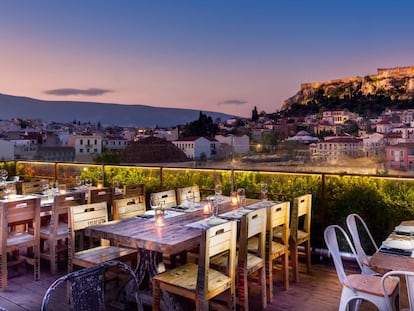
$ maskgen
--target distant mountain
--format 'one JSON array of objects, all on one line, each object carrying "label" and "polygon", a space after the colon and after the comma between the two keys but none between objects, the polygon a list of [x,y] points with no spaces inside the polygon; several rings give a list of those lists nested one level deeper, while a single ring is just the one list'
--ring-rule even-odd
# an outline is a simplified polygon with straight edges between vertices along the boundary
[{"label": "distant mountain", "polygon": [[[90,102],[64,101],[47,101],[24,97],[0,94],[0,119],[22,118],[23,119],[39,119],[47,121],[66,122],[70,122],[75,121],[96,123],[100,122],[103,125],[110,125],[152,127],[156,125],[163,127],[173,126],[186,123],[198,119],[200,110],[155,107],[143,105],[127,105]],[[211,116],[213,120],[220,117],[223,121],[234,116],[222,113],[207,111],[203,111],[206,115]]]},{"label": "distant mountain", "polygon": [[383,68],[377,69],[377,73],[363,77],[355,77],[325,81],[326,82],[305,83],[301,85],[301,89],[293,96],[286,100],[281,110],[283,114],[294,116],[317,113],[324,110],[347,109],[360,115],[375,116],[379,114],[387,108],[400,109],[405,109],[414,108],[414,66],[408,67]]}]

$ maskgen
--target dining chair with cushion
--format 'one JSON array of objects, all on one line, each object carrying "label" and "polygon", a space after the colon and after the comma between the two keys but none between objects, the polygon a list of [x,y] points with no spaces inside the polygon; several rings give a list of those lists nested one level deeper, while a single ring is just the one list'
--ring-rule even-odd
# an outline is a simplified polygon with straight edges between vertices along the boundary
[{"label": "dining chair with cushion", "polygon": [[[371,256],[367,255],[368,249],[371,255],[372,254],[378,251],[378,247],[368,227],[363,219],[357,214],[349,214],[346,219],[347,226],[352,238],[358,258],[362,264],[362,269],[363,273],[368,274],[378,274],[369,267],[369,261]],[[365,248],[362,246],[364,244]]]},{"label": "dining chair with cushion", "polygon": [[[227,293],[227,309],[235,310],[235,285],[236,265],[235,261],[236,249],[237,227],[236,221],[229,221],[202,231],[199,259],[198,264],[192,263],[187,263],[183,265],[154,276],[152,281],[153,287],[153,310],[156,311],[160,310],[161,294],[164,291],[190,299],[195,302],[195,310],[209,310],[209,301],[223,293]],[[210,258],[225,252],[228,254],[227,270],[223,272],[210,267]]]},{"label": "dining chair with cushion", "polygon": [[126,198],[118,199],[113,201],[113,219],[116,220],[128,218],[133,217],[144,214],[146,210],[145,199],[143,195],[138,195],[138,196]]},{"label": "dining chair with cushion", "polygon": [[[385,298],[386,296],[387,311],[393,311],[393,302],[389,299],[390,293],[387,291],[389,290],[387,284],[389,278],[394,278],[396,277],[400,279],[404,277],[408,298],[408,308],[399,309],[401,311],[405,311],[414,310],[414,271],[409,271],[393,270],[395,271],[390,271],[384,274],[382,278],[382,285]],[[401,282],[400,285],[401,286],[404,282]]]},{"label": "dining chair with cushion", "polygon": [[[68,207],[69,219],[68,263],[68,271],[72,273],[74,265],[82,267],[88,267],[110,260],[119,260],[129,262],[133,265],[136,263],[137,255],[137,250],[128,248],[111,246],[108,240],[102,240],[99,246],[94,247],[89,243],[82,243],[83,238],[83,234],[74,234],[90,226],[104,224],[108,222],[107,206],[106,202],[100,202],[89,204],[70,206]],[[76,239],[80,239],[79,243],[76,243]],[[83,248],[90,246],[84,250]]]},{"label": "dining chair with cushion", "polygon": [[[14,266],[25,261],[34,267],[34,280],[39,280],[40,276],[40,241],[39,237],[40,219],[40,198],[31,198],[22,200],[8,201],[4,201],[0,202],[0,238],[1,242],[0,265],[0,290],[4,290],[7,288],[8,266]],[[16,231],[9,229],[17,224],[24,224],[25,231]]]},{"label": "dining chair with cushion", "polygon": [[200,201],[200,192],[198,184],[190,187],[179,188],[176,190],[177,198],[177,204],[179,205],[187,203],[199,203]]},{"label": "dining chair with cushion", "polygon": [[[138,311],[144,310],[138,295],[138,282],[136,276],[129,266],[121,261],[107,261],[91,267],[68,273],[54,281],[48,288],[43,297],[41,308],[42,311],[52,310],[53,303],[52,300],[53,293],[66,283],[69,288],[71,310],[85,311],[87,310],[102,311],[107,309],[111,303],[116,302],[116,306],[124,308],[127,302],[122,297],[110,297],[106,296],[107,290],[105,288],[105,273],[113,269],[117,273],[122,272],[128,275],[128,279],[126,284],[119,284],[118,288],[124,289],[129,288],[128,296],[133,296]],[[62,302],[58,302],[60,310],[62,307]],[[123,291],[118,290],[118,294],[123,294]],[[124,286],[127,284],[131,284],[131,286]]]},{"label": "dining chair with cushion", "polygon": [[[306,260],[307,273],[310,273],[311,263],[311,223],[312,201],[312,194],[306,194],[294,198],[291,214],[290,233],[290,250],[293,278],[295,282],[299,282],[299,268],[298,259],[299,255],[304,256]],[[304,252],[299,252],[298,247],[302,245],[304,246]]]},{"label": "dining chair with cushion", "polygon": [[107,206],[108,214],[108,220],[112,220],[113,218],[112,204],[114,195],[114,188],[110,187],[105,187],[98,189],[100,188],[90,189],[88,190],[87,199],[87,203],[89,204],[102,202],[106,202]]},{"label": "dining chair with cushion", "polygon": [[[342,291],[340,300],[339,311],[346,311],[351,305],[355,310],[359,306],[362,300],[368,301],[375,305],[380,310],[388,310],[386,299],[389,299],[398,306],[399,282],[396,278],[386,278],[384,281],[381,276],[376,275],[358,274],[347,274],[344,268],[341,253],[350,251],[355,257],[362,273],[362,264],[357,257],[356,252],[346,232],[339,225],[329,225],[324,232],[324,240],[333,259],[337,274],[342,286]],[[385,291],[388,297],[383,296]],[[383,290],[383,285],[386,289],[386,291]],[[340,242],[345,243],[340,246]]]},{"label": "dining chair with cushion", "polygon": [[81,191],[77,191],[64,194],[55,195],[53,201],[51,211],[50,222],[48,225],[40,227],[40,243],[41,247],[40,254],[41,258],[50,261],[50,271],[52,275],[57,273],[57,269],[59,260],[59,255],[64,253],[67,258],[67,241],[69,236],[68,219],[68,206],[85,204],[85,193]]}]

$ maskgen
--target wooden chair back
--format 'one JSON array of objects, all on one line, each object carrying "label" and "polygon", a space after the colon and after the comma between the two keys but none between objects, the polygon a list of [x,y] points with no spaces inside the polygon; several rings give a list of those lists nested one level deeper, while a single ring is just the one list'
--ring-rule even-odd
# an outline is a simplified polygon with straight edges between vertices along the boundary
[{"label": "wooden chair back", "polygon": [[29,194],[41,192],[43,191],[43,189],[41,181],[33,181],[31,182],[24,182],[21,184],[22,194]]},{"label": "wooden chair back", "polygon": [[[312,199],[312,194],[306,194],[294,198],[292,210],[292,216],[290,227],[291,233],[291,237],[293,241],[297,241],[298,237],[298,231],[305,233],[310,236],[311,221]],[[303,218],[303,221],[300,219]]]},{"label": "wooden chair back", "polygon": [[108,219],[108,220],[112,220],[113,216],[112,209],[112,205],[114,194],[114,188],[110,187],[104,187],[100,189],[90,189],[88,192],[87,203],[90,204],[94,203],[105,202],[107,203]]},{"label": "wooden chair back", "polygon": [[[266,242],[267,210],[266,208],[260,208],[243,215],[240,222],[240,229],[238,259],[238,267],[237,286],[236,290],[238,299],[237,303],[241,306],[241,309],[247,310],[249,309],[248,292],[248,276],[256,272],[259,272],[259,280],[261,299],[261,308],[265,309],[267,304],[266,293],[265,265],[266,261]],[[257,240],[257,243],[254,249],[249,248],[249,239]]]},{"label": "wooden chair back", "polygon": [[142,183],[143,184],[134,184],[124,185],[123,188],[123,194],[124,198],[140,196],[144,196],[145,198],[146,190],[146,185]]},{"label": "wooden chair back", "polygon": [[54,196],[51,215],[50,224],[50,234],[54,237],[57,233],[59,225],[62,215],[67,215],[69,206],[77,205],[81,205],[85,204],[85,192],[81,191],[75,191],[77,192],[72,192],[64,194],[59,194]]},{"label": "wooden chair back", "polygon": [[197,203],[200,202],[200,192],[198,184],[190,187],[179,188],[176,190],[177,200],[177,204],[179,205],[188,202],[193,199],[193,202]]},{"label": "wooden chair back", "polygon": [[113,219],[115,220],[128,218],[144,214],[146,210],[145,199],[144,195],[137,196],[126,198],[115,200],[113,202]]},{"label": "wooden chair back", "polygon": [[290,201],[285,201],[287,202],[282,202],[272,206],[268,210],[267,225],[267,229],[269,233],[269,242],[274,240],[275,236],[275,233],[277,233],[277,237],[280,237],[280,241],[287,246],[289,245],[289,240],[290,206]]},{"label": "wooden chair back", "polygon": [[[39,233],[40,227],[40,198],[32,198],[28,199],[11,201],[4,201],[0,203],[0,226],[1,254],[2,254],[0,262],[0,290],[4,290],[7,286],[8,264],[7,253],[24,248],[33,247],[33,258],[31,259],[24,258],[29,263],[34,266],[34,279],[38,281],[40,273],[40,259],[39,255],[40,251],[40,237]],[[17,232],[9,229],[17,224],[25,224],[26,231],[22,232]],[[17,252],[17,258],[15,258],[15,262],[17,263],[21,261],[21,256],[19,252]]]},{"label": "wooden chair back", "polygon": [[203,231],[200,247],[200,254],[198,268],[197,287],[197,292],[203,296],[206,301],[220,293],[216,292],[209,292],[209,282],[213,282],[218,280],[209,278],[210,262],[211,258],[219,254],[228,252],[228,261],[226,275],[233,281],[229,284],[224,284],[220,292],[224,292],[229,288],[231,292],[235,293],[236,263],[235,259],[236,255],[237,227],[236,221],[230,221],[223,224],[215,226]]},{"label": "wooden chair back", "polygon": [[160,205],[164,208],[172,208],[177,206],[176,195],[176,194],[175,190],[167,190],[169,191],[164,191],[155,193],[151,193],[151,197],[156,197],[159,199]]}]

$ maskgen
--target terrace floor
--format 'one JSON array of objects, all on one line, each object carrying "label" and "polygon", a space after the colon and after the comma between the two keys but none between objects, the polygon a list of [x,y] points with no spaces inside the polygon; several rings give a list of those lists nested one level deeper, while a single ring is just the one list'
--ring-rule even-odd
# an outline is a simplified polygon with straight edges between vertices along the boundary
[{"label": "terrace floor", "polygon": [[[310,274],[300,273],[300,282],[290,284],[290,288],[286,291],[282,290],[282,283],[281,279],[275,279],[274,296],[272,303],[265,310],[271,311],[282,310],[286,311],[293,310],[298,310],[307,311],[320,310],[333,311],[338,309],[341,289],[333,264],[329,261],[314,263]],[[41,281],[34,282],[32,271],[29,267],[26,271],[21,271],[8,279],[8,288],[4,291],[0,293],[0,306],[10,311],[33,310],[40,310],[42,299],[48,287],[57,277],[49,275],[47,266],[42,264],[41,275]],[[65,302],[65,297],[66,291],[62,289],[56,293],[52,303],[55,306],[54,310],[69,310],[68,306]],[[256,310],[260,304],[256,297],[255,292],[256,289],[252,286],[250,300],[251,310]],[[360,310],[365,311],[377,310],[370,304],[362,304]],[[349,270],[354,270],[354,267],[350,263]]]}]

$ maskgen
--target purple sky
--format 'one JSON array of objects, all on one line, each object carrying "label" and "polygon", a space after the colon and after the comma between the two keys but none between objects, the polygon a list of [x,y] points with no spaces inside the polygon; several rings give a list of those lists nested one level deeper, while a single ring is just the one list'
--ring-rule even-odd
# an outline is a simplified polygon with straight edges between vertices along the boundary
[{"label": "purple sky", "polygon": [[260,111],[274,112],[280,108],[284,100],[296,93],[302,83],[373,74],[380,68],[414,65],[414,44],[412,32],[414,28],[414,1],[407,1],[272,1],[214,0],[203,1],[76,0],[1,0],[0,5],[0,93],[49,100],[72,100],[187,108],[208,111],[217,111],[249,117],[254,106]]}]

